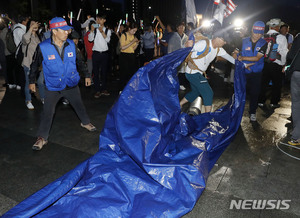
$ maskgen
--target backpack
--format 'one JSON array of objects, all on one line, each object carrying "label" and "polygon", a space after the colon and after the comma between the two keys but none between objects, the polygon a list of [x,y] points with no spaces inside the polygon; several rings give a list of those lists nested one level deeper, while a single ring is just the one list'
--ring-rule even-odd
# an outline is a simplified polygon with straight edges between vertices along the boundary
[{"label": "backpack", "polygon": [[[199,69],[197,65],[195,64],[194,59],[200,59],[205,57],[209,52],[209,39],[201,34],[202,33],[195,33],[194,35],[195,39],[195,43],[196,42],[203,40],[206,42],[206,46],[203,52],[195,58],[191,58],[192,52],[189,53],[185,60],[186,64],[190,67],[191,70],[199,70],[197,71],[202,72],[205,77],[207,77],[206,72],[203,71]],[[219,47],[217,50],[217,56],[219,52]]]},{"label": "backpack", "polygon": [[13,31],[18,28],[22,28],[19,26],[17,26],[14,30],[10,29],[8,29],[8,32],[6,34],[6,39],[5,37],[6,43],[6,47],[9,52],[13,54],[14,53],[16,52],[17,48],[17,46],[14,41]]},{"label": "backpack", "polygon": [[267,43],[267,49],[264,58],[265,62],[270,63],[274,62],[277,59],[281,60],[281,56],[278,52],[278,44],[276,42],[276,38],[278,34],[279,33],[274,33],[276,34],[270,34],[272,35],[266,34],[264,37]]}]

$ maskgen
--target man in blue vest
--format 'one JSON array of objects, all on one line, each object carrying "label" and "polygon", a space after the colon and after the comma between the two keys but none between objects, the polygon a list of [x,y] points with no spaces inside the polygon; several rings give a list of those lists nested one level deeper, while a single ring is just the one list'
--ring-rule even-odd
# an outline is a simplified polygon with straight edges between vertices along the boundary
[{"label": "man in blue vest", "polygon": [[239,60],[247,64],[255,64],[245,70],[247,82],[247,85],[249,89],[250,98],[249,107],[250,121],[256,121],[256,111],[258,104],[258,99],[260,92],[262,72],[264,65],[264,57],[267,47],[266,41],[262,38],[265,29],[265,25],[263,21],[258,21],[254,23],[252,29],[251,36],[243,39],[242,44],[240,51]]},{"label": "man in blue vest", "polygon": [[46,88],[45,93],[45,98],[44,107],[39,128],[37,133],[38,139],[31,149],[36,150],[41,150],[42,148],[47,142],[57,102],[63,97],[69,100],[70,103],[73,107],[81,121],[81,126],[90,131],[94,131],[97,129],[91,124],[82,101],[78,84],[80,77],[76,67],[76,63],[85,75],[85,86],[91,86],[91,80],[86,67],[85,63],[77,58],[75,45],[73,41],[68,39],[68,35],[71,33],[72,27],[68,26],[66,21],[62,18],[56,17],[50,21],[51,37],[39,44],[35,53],[31,67],[29,78],[30,83],[29,87],[32,92],[36,92],[35,81],[36,76],[39,72],[39,68],[42,63]]}]

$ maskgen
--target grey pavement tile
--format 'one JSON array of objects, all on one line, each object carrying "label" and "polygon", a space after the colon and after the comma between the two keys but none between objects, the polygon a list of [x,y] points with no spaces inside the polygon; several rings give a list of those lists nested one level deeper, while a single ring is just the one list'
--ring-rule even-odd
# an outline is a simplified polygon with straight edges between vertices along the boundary
[{"label": "grey pavement tile", "polygon": [[0,216],[2,215],[6,212],[11,208],[15,206],[15,204],[16,206],[18,202],[11,199],[1,194],[0,195]]},{"label": "grey pavement tile", "polygon": [[192,211],[184,216],[182,217],[185,218],[197,218],[201,217],[206,218],[231,218],[235,217],[242,218],[255,218],[259,217],[260,211],[261,210],[244,210],[230,209],[230,204],[231,200],[237,200],[239,199],[235,197],[230,195],[225,195],[221,193],[207,190],[205,190],[195,206]]}]

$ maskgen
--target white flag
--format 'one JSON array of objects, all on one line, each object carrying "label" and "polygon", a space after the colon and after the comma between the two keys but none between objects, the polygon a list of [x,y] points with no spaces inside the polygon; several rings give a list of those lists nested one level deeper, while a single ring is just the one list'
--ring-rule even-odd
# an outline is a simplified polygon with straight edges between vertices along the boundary
[{"label": "white flag", "polygon": [[221,26],[222,25],[224,17],[224,13],[226,8],[226,5],[221,2],[220,2],[214,13],[214,14],[213,18],[220,22]]},{"label": "white flag", "polygon": [[196,10],[194,0],[186,0],[186,21],[187,23],[192,22],[195,26],[197,22]]}]

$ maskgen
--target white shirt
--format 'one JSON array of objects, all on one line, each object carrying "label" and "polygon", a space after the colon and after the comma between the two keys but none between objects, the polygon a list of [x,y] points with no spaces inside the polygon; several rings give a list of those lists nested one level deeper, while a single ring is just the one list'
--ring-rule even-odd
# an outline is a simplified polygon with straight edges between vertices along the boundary
[{"label": "white shirt", "polygon": [[[278,45],[278,52],[281,56],[281,60],[275,60],[274,63],[278,63],[277,64],[282,66],[285,65],[286,61],[286,56],[288,52],[288,45],[287,40],[285,36],[281,34],[278,34],[276,38],[276,42]],[[268,31],[267,34],[272,34],[279,33],[275,30],[272,29]]]},{"label": "white shirt", "polygon": [[[94,41],[94,45],[92,49],[94,51],[103,52],[108,50],[108,43],[110,42],[111,32],[109,29],[107,32],[107,37],[105,39],[99,30],[99,28],[97,28],[96,38],[94,35],[95,35],[94,32],[90,32],[89,36],[88,34],[88,40],[91,41],[89,42]],[[106,29],[105,27],[104,27],[103,28],[104,33]]]},{"label": "white shirt", "polygon": [[[218,53],[218,48],[213,48],[211,39],[210,41],[209,39],[209,51],[207,55],[202,58],[198,59],[193,59],[195,64],[197,65],[200,70],[204,72],[206,71],[210,63],[214,60],[216,56],[220,56],[227,60],[233,64],[235,64],[235,59],[226,52],[223,48],[219,48],[219,52]],[[195,44],[192,49],[192,53],[191,57],[194,58],[198,57],[200,55],[205,51],[206,47],[206,42],[205,40],[201,40],[196,43]],[[186,73],[190,73],[192,74],[199,73],[199,72],[198,70],[193,70],[188,67],[188,64],[186,67]],[[204,73],[200,72],[201,74],[203,74]]]}]

